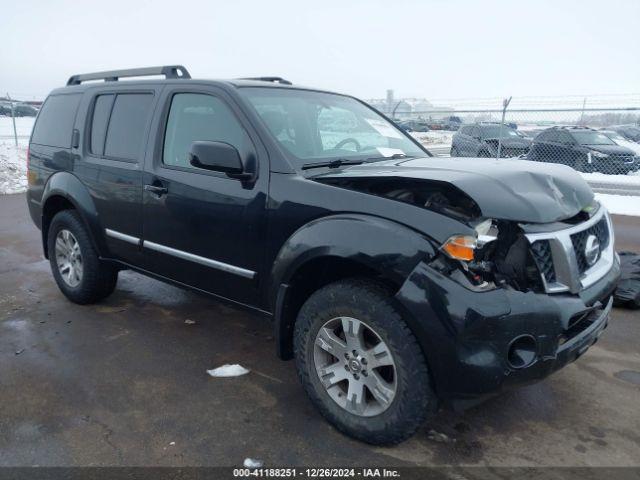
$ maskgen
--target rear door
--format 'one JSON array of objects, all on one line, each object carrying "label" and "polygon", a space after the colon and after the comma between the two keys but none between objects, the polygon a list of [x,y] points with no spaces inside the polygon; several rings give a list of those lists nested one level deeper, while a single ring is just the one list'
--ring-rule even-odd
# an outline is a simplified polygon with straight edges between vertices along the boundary
[{"label": "rear door", "polygon": [[[149,151],[145,166],[144,217],[143,247],[146,269],[159,275],[242,303],[255,304],[259,303],[258,284],[261,278],[266,240],[266,205],[268,181],[268,165],[267,156],[255,132],[228,94],[214,87],[189,87],[173,86],[167,87],[162,96],[162,106],[154,122],[154,148]],[[244,162],[250,157],[257,158],[258,176],[254,183],[246,183],[222,173],[196,168],[190,165],[188,152],[194,141],[216,141],[228,143],[236,148]]]},{"label": "rear door", "polygon": [[95,89],[87,96],[85,110],[86,120],[83,147],[83,161],[78,163],[76,170],[79,177],[88,188],[95,204],[110,253],[113,257],[134,265],[139,265],[141,261],[140,245],[142,234],[142,163],[152,117],[160,87],[150,87],[119,89],[115,90]]}]

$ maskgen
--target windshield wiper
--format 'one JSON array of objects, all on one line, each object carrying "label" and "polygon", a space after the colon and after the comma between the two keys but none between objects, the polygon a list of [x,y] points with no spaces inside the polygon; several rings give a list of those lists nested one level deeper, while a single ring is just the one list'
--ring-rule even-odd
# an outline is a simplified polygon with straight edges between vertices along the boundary
[{"label": "windshield wiper", "polygon": [[316,168],[321,168],[325,167],[332,168],[336,168],[347,165],[359,165],[365,162],[361,160],[354,160],[337,159],[326,162],[321,162],[315,163],[303,164],[301,168],[305,170]]},{"label": "windshield wiper", "polygon": [[367,158],[367,161],[380,160],[385,160],[402,159],[406,159],[417,158],[413,156],[409,156],[403,153],[396,153],[390,156],[371,157]]}]

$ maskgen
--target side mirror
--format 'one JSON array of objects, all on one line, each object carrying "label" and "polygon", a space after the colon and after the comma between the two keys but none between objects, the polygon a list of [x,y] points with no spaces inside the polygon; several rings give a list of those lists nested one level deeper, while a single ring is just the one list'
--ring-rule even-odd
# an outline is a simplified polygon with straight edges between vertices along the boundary
[{"label": "side mirror", "polygon": [[243,164],[238,151],[234,146],[224,142],[202,141],[196,141],[191,144],[189,155],[189,160],[191,165],[195,167],[213,171],[217,171],[225,173],[230,177],[242,180],[248,180],[253,178],[253,174],[245,172]]}]

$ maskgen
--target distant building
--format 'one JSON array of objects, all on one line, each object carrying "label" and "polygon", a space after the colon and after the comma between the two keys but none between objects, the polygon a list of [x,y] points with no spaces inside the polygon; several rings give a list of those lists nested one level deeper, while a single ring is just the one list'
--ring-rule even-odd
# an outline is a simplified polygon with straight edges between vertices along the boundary
[{"label": "distant building", "polygon": [[367,101],[370,105],[385,114],[395,118],[405,118],[444,119],[451,115],[456,110],[450,107],[435,107],[432,103],[425,99],[412,98],[396,99],[393,90],[389,89],[386,93],[386,98],[382,99],[371,99]]},{"label": "distant building", "polygon": [[385,99],[373,99],[366,101],[370,105],[385,114],[392,117],[405,117],[410,115],[413,110],[412,105],[406,101],[401,99],[397,101],[394,97],[394,91],[391,89],[387,90]]}]

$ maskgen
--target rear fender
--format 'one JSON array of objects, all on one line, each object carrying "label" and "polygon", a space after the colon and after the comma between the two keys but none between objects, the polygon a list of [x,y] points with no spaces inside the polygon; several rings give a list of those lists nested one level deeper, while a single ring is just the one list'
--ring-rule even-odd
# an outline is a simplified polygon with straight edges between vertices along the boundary
[{"label": "rear fender", "polygon": [[47,182],[44,189],[41,203],[42,207],[42,238],[45,257],[48,258],[47,244],[48,228],[48,223],[51,219],[46,219],[47,203],[56,197],[61,197],[71,203],[78,212],[87,228],[94,247],[101,257],[108,256],[108,251],[104,238],[103,231],[94,202],[86,186],[81,183],[79,179],[72,174],[64,171],[53,174]]}]

